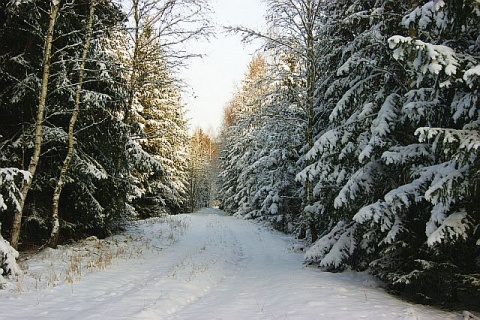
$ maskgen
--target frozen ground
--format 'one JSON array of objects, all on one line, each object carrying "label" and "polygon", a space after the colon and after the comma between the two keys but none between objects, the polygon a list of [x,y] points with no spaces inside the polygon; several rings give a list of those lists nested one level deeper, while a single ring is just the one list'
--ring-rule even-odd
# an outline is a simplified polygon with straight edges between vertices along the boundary
[{"label": "frozen ground", "polygon": [[367,275],[350,272],[333,274],[302,266],[302,252],[296,252],[294,240],[256,224],[224,215],[220,210],[206,209],[198,213],[145,221],[134,225],[123,235],[114,236],[106,241],[91,239],[75,246],[45,251],[22,262],[26,274],[16,282],[10,283],[6,290],[0,290],[0,319],[258,319],[463,319],[460,313],[450,313],[398,300],[378,288],[375,281]]}]

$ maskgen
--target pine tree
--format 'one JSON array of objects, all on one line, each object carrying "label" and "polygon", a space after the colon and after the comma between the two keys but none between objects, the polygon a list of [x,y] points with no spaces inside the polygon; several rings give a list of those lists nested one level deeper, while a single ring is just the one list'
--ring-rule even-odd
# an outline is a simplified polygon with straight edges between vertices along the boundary
[{"label": "pine tree", "polygon": [[[210,35],[210,26],[206,17],[209,11],[208,4],[203,0],[184,0],[180,1],[164,0],[160,1],[144,0],[134,0],[131,7],[133,28],[129,30],[132,41],[125,46],[130,49],[125,65],[128,67],[128,98],[123,114],[125,123],[130,127],[128,142],[130,154],[129,159],[134,168],[134,174],[130,176],[133,186],[128,199],[136,208],[160,205],[155,215],[164,212],[177,213],[182,210],[186,200],[187,182],[187,154],[188,138],[184,111],[180,98],[178,83],[172,73],[179,66],[184,64],[185,60],[195,55],[184,49],[190,39],[197,39]],[[121,158],[116,166],[121,167]],[[144,210],[143,214],[151,215]]]},{"label": "pine tree", "polygon": [[[326,7],[327,19],[320,34],[325,41],[325,50],[332,53],[324,57],[325,61],[323,77],[318,84],[326,94],[319,99],[319,116],[318,139],[306,157],[317,160],[299,175],[299,179],[316,181],[315,194],[317,200],[310,210],[315,214],[319,228],[324,235],[314,246],[307,255],[308,261],[317,261],[325,267],[340,268],[346,263],[358,268],[366,268],[370,255],[375,251],[376,241],[388,241],[388,236],[382,240],[377,233],[352,220],[355,215],[364,205],[381,197],[385,189],[397,182],[389,167],[381,161],[383,152],[399,143],[392,134],[398,129],[398,114],[403,88],[401,77],[395,78],[393,74],[402,76],[402,70],[393,62],[388,50],[386,40],[398,22],[396,11],[402,9],[389,3],[366,3],[359,1],[344,2],[340,1]],[[382,226],[382,233],[397,221],[391,216],[381,218],[386,226]]]},{"label": "pine tree", "polygon": [[[398,153],[387,154],[386,158],[396,165],[400,161],[409,163],[410,177],[407,184],[389,192],[385,198],[387,208],[391,210],[400,206],[413,210],[423,209],[421,218],[416,221],[408,221],[412,229],[418,227],[417,242],[407,241],[408,249],[418,250],[394,269],[387,263],[381,274],[391,281],[394,287],[403,289],[409,293],[418,291],[421,301],[454,304],[459,300],[464,304],[479,299],[478,261],[480,254],[478,247],[479,213],[476,203],[479,197],[478,163],[479,133],[478,123],[480,115],[478,111],[480,50],[478,39],[480,23],[480,5],[474,1],[433,1],[415,6],[403,17],[402,24],[410,36],[393,36],[388,40],[393,52],[393,56],[403,64],[408,72],[408,90],[402,112],[405,121],[413,122],[415,129],[416,143],[403,147],[401,159]],[[415,159],[415,149],[421,149],[422,159]],[[415,202],[405,200],[415,198]]]},{"label": "pine tree", "polygon": [[140,184],[138,189],[135,202],[140,206],[154,206],[150,209],[144,208],[140,210],[152,211],[148,213],[144,212],[141,216],[157,215],[163,212],[177,213],[181,211],[185,203],[186,191],[187,132],[183,109],[176,80],[171,76],[158,41],[153,32],[153,25],[145,27],[139,38],[138,61],[136,65],[138,77],[136,94],[133,104],[132,117],[139,126],[138,133],[138,140],[141,147],[156,165],[152,166],[153,170],[141,170],[137,172],[137,178]]},{"label": "pine tree", "polygon": [[[265,39],[265,48],[272,51],[276,55],[294,57],[298,65],[296,73],[298,77],[297,81],[301,85],[296,88],[298,97],[303,97],[296,102],[298,107],[303,113],[300,117],[301,121],[296,124],[300,124],[303,130],[303,147],[299,152],[299,161],[305,163],[301,166],[308,166],[311,160],[305,157],[307,151],[313,147],[315,134],[316,118],[315,105],[318,98],[316,88],[319,77],[317,55],[319,39],[317,32],[322,16],[323,0],[296,0],[292,1],[275,0],[267,2],[268,10],[269,34],[263,34],[256,31],[238,28],[234,29],[245,34],[246,38],[255,37]],[[309,210],[313,203],[313,185],[309,179],[301,179],[303,203],[304,208],[299,223],[298,234],[300,238],[308,237],[311,241],[315,241],[318,235],[314,218]],[[291,101],[287,101],[283,104],[288,106]]]},{"label": "pine tree", "polygon": [[[475,266],[479,250],[475,247],[478,213],[472,206],[478,196],[478,161],[475,155],[475,140],[478,103],[476,87],[472,86],[477,80],[478,49],[475,45],[478,26],[477,4],[468,1],[461,11],[453,2],[433,1],[424,4],[401,4],[384,1],[368,3],[361,1],[338,1],[328,6],[325,41],[343,39],[332,52],[340,52],[339,60],[328,69],[319,85],[329,84],[317,110],[331,110],[327,126],[319,129],[318,139],[307,155],[316,161],[299,174],[299,179],[315,181],[316,204],[312,207],[323,235],[307,252],[305,259],[327,268],[338,269],[349,267],[360,269],[369,268],[397,290],[404,291],[423,302],[453,301],[461,296],[478,292]],[[400,22],[411,37],[394,36]]]},{"label": "pine tree", "polygon": [[295,62],[291,57],[272,54],[266,58],[259,56],[253,59],[241,89],[225,111],[225,123],[229,124],[223,135],[223,156],[220,160],[222,185],[220,193],[225,210],[247,218],[267,220],[280,230],[293,232],[297,224],[301,200],[300,187],[295,181],[295,175],[298,170],[299,151],[303,145],[302,117],[303,113],[299,103],[298,88],[302,86],[295,82]]},{"label": "pine tree", "polygon": [[265,92],[265,88],[260,84],[265,72],[265,62],[262,56],[257,56],[251,62],[242,87],[227,107],[225,111],[224,127],[221,139],[220,186],[219,190],[221,201],[225,210],[230,213],[237,213],[244,216],[250,212],[250,198],[254,184],[255,175],[252,175],[247,171],[249,167],[255,160],[254,156],[257,148],[255,141],[255,133],[258,129],[260,124],[257,118],[257,114],[261,106],[260,102],[261,98]]}]

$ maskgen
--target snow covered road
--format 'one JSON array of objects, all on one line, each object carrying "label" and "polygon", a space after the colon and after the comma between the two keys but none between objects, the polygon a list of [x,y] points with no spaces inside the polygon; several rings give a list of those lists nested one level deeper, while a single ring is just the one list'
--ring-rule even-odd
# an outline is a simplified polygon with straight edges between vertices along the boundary
[{"label": "snow covered road", "polygon": [[[315,268],[308,268],[301,265],[302,253],[292,251],[293,239],[256,224],[224,215],[220,210],[206,209],[193,215],[173,216],[169,222],[152,221],[139,223],[128,232],[132,240],[127,245],[135,244],[140,254],[137,258],[118,260],[105,270],[83,274],[81,280],[72,284],[59,280],[55,286],[42,287],[22,293],[0,292],[0,319],[225,319],[461,319],[460,314],[443,312],[435,309],[411,304],[398,300],[379,289],[368,275],[349,272],[341,274],[324,273]],[[36,265],[33,258],[27,273],[33,273]]]}]

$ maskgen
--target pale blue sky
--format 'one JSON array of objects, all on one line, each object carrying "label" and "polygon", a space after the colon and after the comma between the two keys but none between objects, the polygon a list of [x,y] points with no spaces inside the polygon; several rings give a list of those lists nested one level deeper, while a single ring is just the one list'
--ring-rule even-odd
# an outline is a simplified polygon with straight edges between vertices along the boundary
[{"label": "pale blue sky", "polygon": [[187,92],[184,97],[191,129],[199,127],[207,131],[210,127],[216,131],[220,126],[222,121],[223,109],[232,96],[247,70],[247,66],[255,52],[260,46],[260,41],[248,45],[242,44],[240,35],[226,35],[222,33],[222,25],[241,25],[256,29],[264,29],[264,23],[265,7],[261,0],[211,0],[211,4],[215,12],[213,19],[214,24],[217,25],[217,37],[209,42],[198,43],[191,49],[208,55],[202,59],[195,59],[191,61],[190,66],[185,72],[184,78],[188,85]]}]

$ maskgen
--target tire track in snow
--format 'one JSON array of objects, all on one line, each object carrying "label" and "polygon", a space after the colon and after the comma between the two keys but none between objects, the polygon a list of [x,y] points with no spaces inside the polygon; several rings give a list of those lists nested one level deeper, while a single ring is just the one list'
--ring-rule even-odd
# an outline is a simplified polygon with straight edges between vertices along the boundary
[{"label": "tire track in snow", "polygon": [[229,244],[238,250],[237,268],[233,276],[219,283],[200,299],[196,299],[173,314],[168,315],[170,319],[333,319],[458,319],[457,315],[422,306],[417,306],[395,299],[375,286],[375,282],[369,275],[346,272],[342,274],[323,273],[316,269],[302,266],[302,253],[294,252],[295,240],[249,221],[240,220],[233,217],[219,215],[218,218],[228,232]]},{"label": "tire track in snow", "polygon": [[241,244],[236,237],[217,215],[207,214],[195,214],[190,217],[192,227],[187,236],[172,247],[170,252],[164,252],[169,256],[177,252],[178,256],[168,269],[167,276],[163,278],[162,288],[172,287],[174,292],[180,287],[186,289],[173,295],[168,289],[164,290],[165,294],[159,297],[150,308],[142,310],[137,316],[141,318],[152,318],[159,319],[168,318],[188,305],[205,297],[221,283],[235,274],[240,265],[242,255],[238,248]]}]

